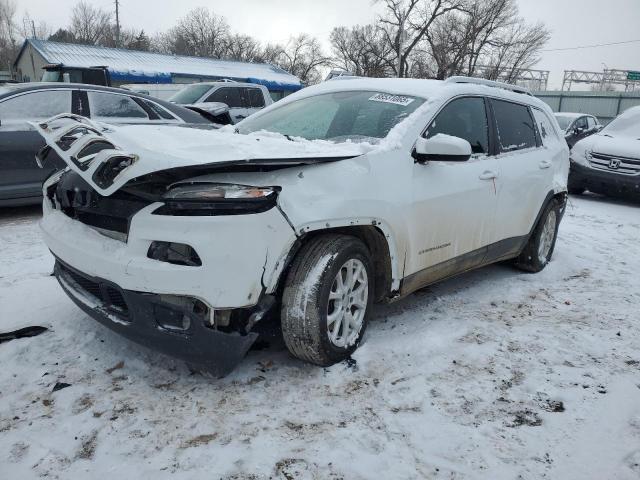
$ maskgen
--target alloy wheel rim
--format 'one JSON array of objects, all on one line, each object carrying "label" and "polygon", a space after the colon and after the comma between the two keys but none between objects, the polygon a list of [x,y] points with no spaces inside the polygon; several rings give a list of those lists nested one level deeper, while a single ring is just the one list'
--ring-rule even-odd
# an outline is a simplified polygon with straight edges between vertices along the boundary
[{"label": "alloy wheel rim", "polygon": [[342,348],[352,346],[357,340],[362,329],[367,306],[368,294],[368,275],[363,262],[358,259],[350,259],[342,265],[335,277],[330,290],[327,308],[327,331],[329,339],[333,345]]},{"label": "alloy wheel rim", "polygon": [[542,230],[539,244],[538,253],[539,259],[541,263],[546,263],[548,260],[550,252],[552,247],[555,234],[557,220],[555,211],[551,210],[548,215]]}]

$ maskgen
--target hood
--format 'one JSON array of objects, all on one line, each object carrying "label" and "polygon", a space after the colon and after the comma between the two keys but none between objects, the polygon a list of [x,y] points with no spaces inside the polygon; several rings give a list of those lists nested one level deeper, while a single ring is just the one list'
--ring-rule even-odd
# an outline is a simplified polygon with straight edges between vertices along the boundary
[{"label": "hood", "polygon": [[592,153],[598,153],[618,157],[622,157],[636,159],[640,159],[640,139],[624,136],[618,136],[612,137],[601,134],[597,134],[586,138],[579,142],[581,148]]},{"label": "hood", "polygon": [[[288,139],[282,135],[265,132],[244,135],[236,134],[231,126],[215,130],[180,128],[170,125],[139,125],[117,126],[94,123],[87,118],[68,114],[62,114],[40,123],[32,123],[48,144],[69,166],[102,195],[110,195],[132,179],[155,172],[184,167],[220,167],[232,165],[296,165],[334,161],[356,157],[375,147],[368,144],[336,143],[320,140]],[[93,150],[87,149],[93,145]]]}]

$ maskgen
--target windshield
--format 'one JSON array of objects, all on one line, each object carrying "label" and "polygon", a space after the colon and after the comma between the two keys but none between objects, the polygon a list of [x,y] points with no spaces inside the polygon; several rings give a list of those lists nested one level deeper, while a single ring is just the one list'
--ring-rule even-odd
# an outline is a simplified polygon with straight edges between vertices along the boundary
[{"label": "windshield", "polygon": [[254,117],[249,118],[238,125],[238,131],[244,134],[264,130],[294,137],[300,137],[310,140],[320,139],[338,141],[365,139],[381,139],[387,136],[390,130],[424,103],[424,99],[410,96],[396,95],[372,91],[349,91],[322,94],[297,100]]},{"label": "windshield", "polygon": [[560,127],[564,132],[575,119],[575,117],[569,116],[556,115],[556,118]]},{"label": "windshield", "polygon": [[188,86],[187,86],[169,98],[169,101],[178,104],[192,104],[197,102],[207,91],[211,89],[211,85],[205,84],[193,84]]},{"label": "windshield", "polygon": [[601,133],[611,135],[613,134],[618,135],[640,137],[640,109],[635,108],[627,111],[616,118],[603,129]]}]

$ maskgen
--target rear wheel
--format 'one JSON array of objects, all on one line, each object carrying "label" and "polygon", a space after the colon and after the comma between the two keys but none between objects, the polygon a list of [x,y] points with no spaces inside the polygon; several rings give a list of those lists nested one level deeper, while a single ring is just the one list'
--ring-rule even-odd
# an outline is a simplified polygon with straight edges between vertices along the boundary
[{"label": "rear wheel", "polygon": [[300,359],[322,366],[327,366],[348,358],[358,346],[363,336],[374,293],[373,286],[373,269],[369,251],[362,241],[352,236],[328,234],[315,238],[303,247],[293,262],[285,284],[282,302],[282,329],[285,342],[291,353]]},{"label": "rear wheel", "polygon": [[544,269],[551,259],[555,245],[559,224],[561,217],[561,208],[559,204],[556,200],[552,200],[545,209],[538,222],[529,241],[520,255],[516,260],[515,265],[519,268],[523,270],[536,273]]}]

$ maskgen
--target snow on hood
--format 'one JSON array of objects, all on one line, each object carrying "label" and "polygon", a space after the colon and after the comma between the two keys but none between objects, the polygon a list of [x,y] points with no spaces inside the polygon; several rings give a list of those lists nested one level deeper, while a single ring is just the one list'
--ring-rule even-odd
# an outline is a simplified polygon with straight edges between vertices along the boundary
[{"label": "snow on hood", "polygon": [[577,144],[579,149],[593,153],[597,153],[614,156],[636,159],[640,159],[640,139],[634,138],[627,136],[618,136],[612,137],[602,134],[596,134],[584,139]]},{"label": "snow on hood", "polygon": [[[377,147],[368,143],[341,142],[337,143],[321,140],[289,139],[281,135],[268,132],[259,132],[247,135],[235,134],[233,126],[212,130],[184,128],[168,125],[137,125],[115,126],[95,123],[85,118],[75,116],[73,122],[63,115],[51,119],[41,124],[32,124],[45,139],[48,145],[75,171],[103,195],[109,196],[130,180],[156,171],[192,166],[237,163],[295,164],[337,160],[361,155]],[[116,150],[104,150],[95,156],[87,169],[83,170],[74,162],[74,156],[81,150],[79,141],[68,150],[62,150],[56,143],[63,131],[79,126],[79,122],[98,131],[101,136],[116,146]],[[109,186],[101,188],[92,178],[100,166],[116,154],[129,155],[133,158],[132,164],[120,172]],[[57,119],[64,124],[56,130],[49,128]]]}]

